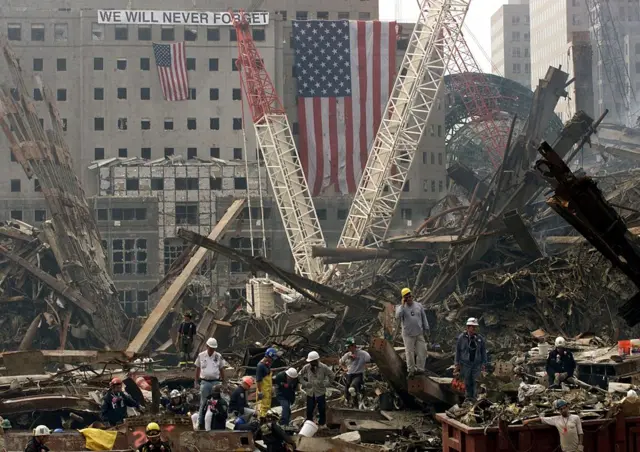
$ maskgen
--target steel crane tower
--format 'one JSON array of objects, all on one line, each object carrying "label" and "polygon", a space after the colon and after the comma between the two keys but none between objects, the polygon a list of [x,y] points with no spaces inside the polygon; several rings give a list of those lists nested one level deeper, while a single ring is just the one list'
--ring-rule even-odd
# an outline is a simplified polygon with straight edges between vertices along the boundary
[{"label": "steel crane tower", "polygon": [[451,56],[454,52],[469,5],[470,0],[421,0],[420,13],[412,34],[372,148],[338,244],[339,247],[379,246],[384,239],[401,195],[403,186],[424,130],[431,123],[431,116],[438,92],[442,89],[444,70],[448,67]]},{"label": "steel crane tower", "polygon": [[[629,125],[633,108],[632,99],[635,103],[635,92],[627,68],[623,51],[608,1],[596,0],[585,0],[592,32],[592,36],[598,48],[599,58],[613,97],[614,107],[619,120]],[[635,117],[633,122],[635,126]]]},{"label": "steel crane tower", "polygon": [[233,20],[237,36],[238,58],[237,62],[243,91],[251,111],[258,146],[263,155],[266,169],[268,174],[294,260],[295,269],[301,275],[316,281],[322,274],[323,266],[319,259],[312,257],[310,249],[314,246],[325,247],[325,241],[302,167],[287,117],[285,111],[254,42],[244,11]]}]

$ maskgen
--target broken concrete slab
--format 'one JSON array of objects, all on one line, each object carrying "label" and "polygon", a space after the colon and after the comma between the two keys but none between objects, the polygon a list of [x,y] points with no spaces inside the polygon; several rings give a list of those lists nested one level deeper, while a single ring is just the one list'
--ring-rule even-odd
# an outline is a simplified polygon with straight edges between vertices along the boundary
[{"label": "broken concrete slab", "polygon": [[355,420],[351,419],[343,422],[340,429],[341,433],[355,432],[357,431],[360,435],[362,442],[367,443],[377,443],[382,444],[387,440],[389,436],[396,434],[400,432],[400,428],[392,426],[388,423],[378,421],[360,420]]}]

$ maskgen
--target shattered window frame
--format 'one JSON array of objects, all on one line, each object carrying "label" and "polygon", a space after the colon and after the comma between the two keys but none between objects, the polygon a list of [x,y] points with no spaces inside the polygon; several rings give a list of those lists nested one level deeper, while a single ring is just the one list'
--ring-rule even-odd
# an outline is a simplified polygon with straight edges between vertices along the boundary
[{"label": "shattered window frame", "polygon": [[34,221],[38,223],[46,222],[47,218],[47,210],[45,209],[35,209],[34,212]]},{"label": "shattered window frame", "polygon": [[105,29],[104,24],[96,23],[97,22],[92,22],[91,35],[92,41],[103,41],[105,36]]},{"label": "shattered window frame", "polygon": [[199,221],[199,207],[197,202],[176,202],[175,209],[175,215],[176,225],[198,225]]},{"label": "shattered window frame", "polygon": [[67,23],[55,23],[54,26],[54,41],[59,42],[64,42],[68,41],[68,34],[69,28]]},{"label": "shattered window frame", "polygon": [[111,257],[112,266],[114,275],[147,275],[148,263],[147,239],[141,238],[116,238],[111,241],[112,248]]},{"label": "shattered window frame", "polygon": [[148,315],[148,306],[149,292],[146,290],[140,290],[128,288],[118,291],[118,297],[122,308],[128,317],[144,317]]},{"label": "shattered window frame", "polygon": [[[252,251],[251,244],[251,237],[232,237],[229,241],[229,247],[237,251],[250,255]],[[241,261],[229,260],[229,273],[247,273],[251,272],[251,267],[247,264]],[[262,256],[263,248],[263,237],[253,237],[253,250],[256,256]],[[270,254],[270,240],[266,238],[265,245],[267,254]]]}]

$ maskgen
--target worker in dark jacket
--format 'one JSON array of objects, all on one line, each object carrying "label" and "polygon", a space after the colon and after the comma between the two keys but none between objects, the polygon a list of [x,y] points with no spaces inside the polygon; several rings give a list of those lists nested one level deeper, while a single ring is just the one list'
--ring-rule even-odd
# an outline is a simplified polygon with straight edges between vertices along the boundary
[{"label": "worker in dark jacket", "polygon": [[169,398],[163,397],[161,401],[168,414],[181,415],[186,415],[189,411],[189,407],[179,390],[175,389],[171,391]]},{"label": "worker in dark jacket", "polygon": [[477,381],[481,374],[486,369],[487,357],[486,344],[484,338],[475,331],[479,325],[478,320],[472,317],[467,320],[466,327],[466,331],[458,336],[454,361],[455,367],[454,374],[462,376],[465,385],[466,395],[465,402],[475,402],[477,395]]},{"label": "worker in dark jacket", "polygon": [[138,448],[136,452],[149,452],[153,451],[162,452],[171,452],[171,448],[170,445],[167,441],[163,441],[161,437],[161,430],[159,426],[156,422],[152,422],[147,425],[146,430],[147,442]]},{"label": "worker in dark jacket", "polygon": [[232,393],[230,399],[228,411],[234,418],[241,417],[243,418],[245,422],[248,422],[256,411],[248,407],[247,392],[252,386],[254,382],[253,378],[249,376],[244,376],[240,384]]},{"label": "worker in dark jacket", "polygon": [[547,359],[546,368],[550,388],[559,387],[561,382],[573,377],[576,365],[572,352],[565,348],[566,343],[564,337],[557,337],[555,341],[555,350],[550,351]]},{"label": "worker in dark jacket", "polygon": [[199,425],[199,430],[204,430],[208,431],[213,430],[225,430],[228,416],[228,405],[224,398],[221,395],[221,385],[216,385],[212,390],[212,392],[204,406],[204,412],[200,413],[199,419],[203,419],[204,423]]},{"label": "worker in dark jacket", "polygon": [[129,395],[122,391],[122,380],[116,377],[111,380],[109,389],[104,397],[101,412],[103,421],[107,422],[112,426],[114,426],[122,423],[127,416],[127,407],[140,408],[140,405]]},{"label": "worker in dark jacket", "polygon": [[178,344],[180,352],[180,366],[185,366],[190,362],[191,356],[191,351],[194,337],[196,333],[196,326],[192,321],[192,314],[188,312],[184,314],[184,320],[180,325],[178,331]]},{"label": "worker in dark jacket", "polygon": [[296,393],[298,386],[298,371],[293,367],[277,374],[274,379],[274,385],[276,388],[276,397],[282,408],[282,414],[280,420],[281,425],[286,426],[289,424],[291,416],[291,406],[295,403]]},{"label": "worker in dark jacket", "polygon": [[261,439],[265,444],[267,452],[276,452],[295,451],[295,442],[292,437],[285,432],[277,423],[275,417],[272,412],[268,412],[263,421],[256,435],[256,439]]},{"label": "worker in dark jacket", "polygon": [[48,452],[50,449],[46,446],[46,442],[48,441],[50,433],[50,429],[44,425],[38,425],[33,431],[33,436],[28,443],[25,449],[25,452]]}]

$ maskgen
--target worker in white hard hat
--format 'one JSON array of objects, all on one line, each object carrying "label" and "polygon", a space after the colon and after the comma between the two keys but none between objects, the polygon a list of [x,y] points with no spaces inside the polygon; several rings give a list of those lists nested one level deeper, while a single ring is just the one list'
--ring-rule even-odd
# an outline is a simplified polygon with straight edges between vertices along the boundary
[{"label": "worker in white hard hat", "polygon": [[559,336],[555,341],[555,349],[550,351],[547,358],[546,369],[548,377],[549,387],[550,389],[559,388],[561,383],[572,377],[576,368],[576,363],[572,352],[566,349],[566,342],[564,338]]},{"label": "worker in white hard hat", "polygon": [[179,390],[175,389],[170,392],[169,398],[163,398],[161,401],[163,405],[167,412],[172,414],[179,415],[186,415],[189,411],[189,407],[184,398]]},{"label": "worker in white hard hat", "polygon": [[50,429],[44,425],[38,425],[33,431],[33,436],[28,443],[25,449],[25,452],[48,452],[50,449],[46,446],[46,442],[47,442],[51,433]]},{"label": "worker in white hard hat", "polygon": [[483,337],[476,332],[480,322],[475,318],[470,316],[466,323],[466,331],[460,334],[457,339],[456,349],[454,363],[455,367],[454,374],[462,376],[465,386],[466,395],[465,402],[474,402],[477,397],[477,381],[482,372],[486,370],[487,358],[486,344]]},{"label": "worker in white hard hat", "polygon": [[410,378],[416,374],[423,374],[425,369],[427,347],[425,337],[428,337],[430,328],[424,308],[421,304],[414,301],[410,288],[403,288],[401,291],[402,300],[400,305],[396,306],[395,316],[397,321],[401,324],[403,341],[405,348],[408,375]]},{"label": "worker in white hard hat", "polygon": [[295,402],[296,394],[298,387],[298,371],[292,367],[284,371],[278,373],[274,379],[274,384],[276,391],[276,397],[282,409],[282,414],[280,418],[280,424],[286,426],[289,424],[291,415],[291,407]]},{"label": "worker in white hard hat", "polygon": [[314,422],[314,413],[316,406],[318,409],[318,423],[320,428],[326,428],[326,394],[328,387],[330,387],[335,377],[335,375],[330,367],[320,362],[320,357],[317,352],[313,351],[308,353],[307,363],[301,370],[299,374],[300,382],[302,390],[306,393],[307,398],[306,403],[306,420]]},{"label": "worker in white hard hat", "polygon": [[206,342],[206,350],[198,354],[195,363],[196,369],[194,386],[197,388],[200,384],[200,404],[198,426],[204,426],[204,408],[207,402],[207,398],[211,395],[213,387],[223,382],[225,377],[224,373],[224,369],[228,364],[223,358],[221,354],[216,351],[218,344],[216,338],[209,338]]}]

